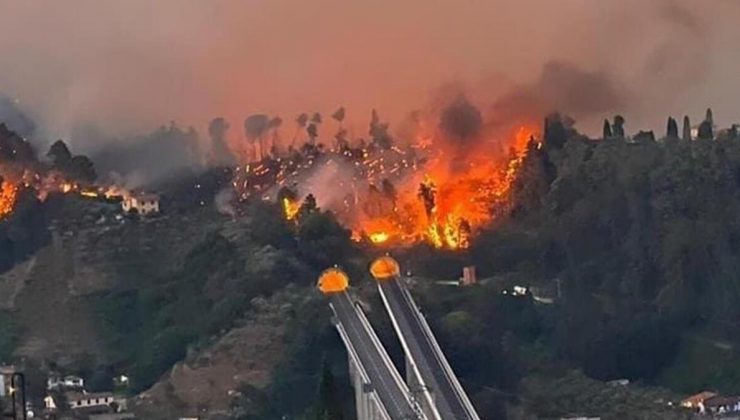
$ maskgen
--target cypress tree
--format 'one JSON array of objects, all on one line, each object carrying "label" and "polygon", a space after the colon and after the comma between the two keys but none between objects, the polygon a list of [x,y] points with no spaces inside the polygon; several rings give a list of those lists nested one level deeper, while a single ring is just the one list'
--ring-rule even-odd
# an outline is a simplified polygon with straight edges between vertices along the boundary
[{"label": "cypress tree", "polygon": [[712,126],[714,126],[713,115],[712,109],[711,108],[707,108],[705,116],[705,121],[706,121]]},{"label": "cypress tree", "polygon": [[683,120],[683,128],[682,139],[686,141],[692,141],[690,120],[688,116],[686,115]]},{"label": "cypress tree", "polygon": [[671,138],[678,138],[678,129],[676,120],[671,117],[668,118],[667,126],[666,137]]},{"label": "cypress tree", "polygon": [[610,123],[609,123],[608,119],[604,119],[603,132],[603,138],[606,139],[612,137],[613,135]]},{"label": "cypress tree", "polygon": [[616,115],[614,118],[613,130],[613,134],[616,136],[624,138],[625,136],[624,125],[625,121],[624,118],[620,115]]}]

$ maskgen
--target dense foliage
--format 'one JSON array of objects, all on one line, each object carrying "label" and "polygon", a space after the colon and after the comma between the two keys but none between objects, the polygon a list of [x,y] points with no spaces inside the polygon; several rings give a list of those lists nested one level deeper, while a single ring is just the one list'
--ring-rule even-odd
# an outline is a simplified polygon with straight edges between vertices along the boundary
[{"label": "dense foliage", "polygon": [[[476,242],[471,257],[481,272],[507,278],[519,284],[549,291],[558,299],[545,336],[561,356],[578,364],[591,376],[602,379],[626,378],[656,381],[674,361],[681,344],[688,339],[687,331],[711,336],[711,340],[734,343],[740,314],[740,224],[740,142],[735,128],[718,132],[716,139],[707,127],[697,140],[678,139],[676,123],[669,121],[667,136],[655,142],[651,133],[626,139],[621,131],[624,120],[618,117],[604,139],[589,139],[578,134],[567,121],[557,116],[548,119],[542,146],[532,142],[527,152],[515,187],[511,213]],[[731,378],[715,377],[714,386],[738,390],[740,383]],[[686,391],[706,384],[682,384]],[[479,311],[480,323],[493,319]]]},{"label": "dense foliage", "polygon": [[340,227],[331,215],[316,210],[301,220],[297,226],[285,221],[275,206],[257,203],[248,208],[247,219],[253,221],[243,227],[249,231],[229,239],[220,232],[210,233],[202,242],[195,245],[178,268],[159,279],[142,279],[126,284],[111,292],[90,298],[103,323],[111,350],[115,354],[114,363],[132,375],[133,390],[145,389],[176,362],[184,358],[189,347],[207,344],[209,339],[229,327],[250,308],[251,301],[256,297],[270,295],[289,284],[311,285],[325,266],[326,254],[341,258],[352,252],[348,233]]}]

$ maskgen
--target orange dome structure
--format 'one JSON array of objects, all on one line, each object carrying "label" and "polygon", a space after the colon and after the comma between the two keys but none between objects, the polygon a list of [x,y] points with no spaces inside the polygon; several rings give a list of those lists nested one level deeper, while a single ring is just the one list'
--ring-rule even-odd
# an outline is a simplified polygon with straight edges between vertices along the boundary
[{"label": "orange dome structure", "polygon": [[319,277],[317,287],[325,294],[344,292],[349,286],[349,278],[345,272],[338,268],[329,268],[323,272]]},{"label": "orange dome structure", "polygon": [[400,276],[400,268],[398,262],[390,256],[384,256],[376,259],[370,266],[370,272],[376,280],[388,280]]}]

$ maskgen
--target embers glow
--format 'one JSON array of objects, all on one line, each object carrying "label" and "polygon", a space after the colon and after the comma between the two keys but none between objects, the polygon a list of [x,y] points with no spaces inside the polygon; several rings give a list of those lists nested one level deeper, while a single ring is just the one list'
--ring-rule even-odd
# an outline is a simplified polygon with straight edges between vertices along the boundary
[{"label": "embers glow", "polygon": [[435,247],[455,250],[467,248],[476,232],[487,225],[506,208],[509,201],[509,193],[528,143],[538,132],[534,124],[518,125],[506,133],[480,134],[474,139],[450,140],[439,133],[435,124],[426,123],[427,130],[419,130],[414,140],[402,142],[407,146],[393,145],[389,146],[361,143],[356,147],[345,145],[328,149],[307,144],[302,149],[274,155],[236,168],[233,183],[238,199],[276,197],[281,187],[288,187],[296,198],[281,198],[279,203],[286,219],[295,220],[299,213],[301,198],[312,193],[321,209],[331,211],[339,221],[351,230],[353,240],[386,247],[393,247],[427,243]]},{"label": "embers glow", "polygon": [[[510,189],[515,178],[528,142],[536,133],[535,129],[522,125],[514,133],[511,140],[503,143],[509,146],[508,154],[492,148],[478,147],[464,155],[457,163],[454,159],[454,154],[443,148],[435,150],[426,137],[424,141],[431,155],[426,165],[419,171],[422,175],[411,176],[396,184],[393,195],[368,194],[366,200],[371,201],[373,212],[365,211],[360,218],[349,222],[355,233],[353,237],[358,238],[367,237],[373,244],[412,244],[423,240],[437,248],[462,249],[469,247],[471,239],[476,230],[491,222],[499,210],[506,206]],[[377,237],[382,237],[383,241],[376,241]]]}]

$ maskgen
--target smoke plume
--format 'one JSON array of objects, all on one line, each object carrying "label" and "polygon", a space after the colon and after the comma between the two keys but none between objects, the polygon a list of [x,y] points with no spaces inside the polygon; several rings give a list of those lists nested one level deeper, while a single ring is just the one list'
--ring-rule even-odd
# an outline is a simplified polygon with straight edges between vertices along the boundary
[{"label": "smoke plume", "polygon": [[451,81],[465,86],[472,102],[481,105],[481,111],[513,112],[508,106],[562,111],[577,118],[579,126],[598,134],[604,116],[622,113],[633,126],[660,127],[668,115],[699,114],[706,106],[713,106],[719,124],[740,120],[739,90],[740,50],[735,46],[740,35],[740,3],[733,0],[606,0],[441,2],[403,1],[281,0],[277,1],[179,0],[102,2],[97,0],[71,0],[63,2],[2,1],[0,13],[7,18],[0,27],[0,90],[38,121],[37,138],[49,142],[62,137],[82,153],[101,146],[101,142],[130,138],[173,120],[207,134],[208,122],[221,115],[234,127],[241,127],[246,116],[261,113],[292,119],[304,111],[330,113],[341,104],[348,109],[348,118],[343,123],[350,134],[366,132],[367,119],[356,120],[376,107],[393,128],[410,110],[422,107],[436,87]]}]

